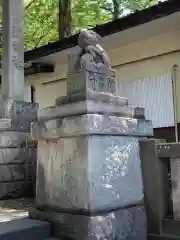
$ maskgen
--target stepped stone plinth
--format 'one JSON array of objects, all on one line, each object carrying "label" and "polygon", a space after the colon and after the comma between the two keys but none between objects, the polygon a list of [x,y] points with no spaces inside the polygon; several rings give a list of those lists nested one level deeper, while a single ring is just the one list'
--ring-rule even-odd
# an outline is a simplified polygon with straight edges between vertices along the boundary
[{"label": "stepped stone plinth", "polygon": [[[32,137],[38,141],[36,206],[39,211],[34,215],[39,218],[51,221],[54,225],[54,233],[56,237],[82,240],[101,239],[123,240],[128,239],[146,239],[146,215],[144,210],[142,177],[139,153],[139,139],[154,135],[151,121],[145,120],[144,109],[128,105],[128,98],[116,96],[116,83],[115,72],[111,69],[106,52],[96,42],[99,37],[93,32],[84,30],[79,36],[79,45],[83,48],[83,52],[69,57],[69,69],[67,77],[67,96],[59,97],[56,101],[55,106],[40,110],[38,114],[38,121],[33,123],[31,131]],[[86,44],[82,46],[82,37]]]},{"label": "stepped stone plinth", "polygon": [[[34,163],[36,159],[34,156],[34,148],[30,136],[30,122],[37,120],[37,105],[30,102],[25,102],[24,97],[25,94],[24,87],[24,36],[22,24],[24,20],[24,16],[23,12],[24,8],[24,0],[7,0],[1,2],[2,20],[3,24],[2,31],[3,39],[1,59],[1,83],[0,106],[0,199],[19,197],[25,197],[26,186],[28,188],[27,192],[30,192],[28,185],[32,186],[31,190],[34,188],[36,167]],[[33,175],[31,169],[34,168]],[[0,239],[4,239],[1,235]]]},{"label": "stepped stone plinth", "polygon": [[9,98],[4,98],[0,95],[0,162],[0,199],[5,199],[22,197],[26,196],[27,191],[28,192],[28,196],[32,196],[34,194],[36,175],[36,144],[32,140],[30,133],[30,126],[31,122],[37,120],[37,111],[38,105],[36,104],[20,101],[16,101]]}]

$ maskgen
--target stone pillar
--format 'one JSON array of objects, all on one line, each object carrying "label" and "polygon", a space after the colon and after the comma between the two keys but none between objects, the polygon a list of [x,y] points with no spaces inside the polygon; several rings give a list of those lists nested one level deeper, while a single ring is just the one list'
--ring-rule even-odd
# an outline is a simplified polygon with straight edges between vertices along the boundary
[{"label": "stone pillar", "polygon": [[144,113],[144,109],[133,107],[128,105],[128,99],[121,97],[115,96],[116,88],[116,81],[114,77],[86,71],[82,71],[77,74],[69,73],[67,80],[67,84],[68,96],[56,99],[56,106],[44,109],[39,111],[39,121],[32,124],[32,132],[33,138],[38,140],[37,178],[36,205],[38,209],[43,211],[37,212],[35,216],[50,221],[54,224],[54,235],[60,238],[80,240],[100,239],[121,240],[127,239],[142,240],[146,240],[146,215],[144,210],[142,177],[139,153],[139,140],[153,135],[153,129],[150,121],[145,120]]},{"label": "stone pillar", "polygon": [[2,67],[2,93],[5,98],[12,98],[13,100],[22,101],[24,100],[24,38],[23,34],[24,2],[23,0],[2,0],[3,12],[3,44]]},{"label": "stone pillar", "polygon": [[34,153],[34,145],[28,143],[31,139],[29,134],[30,128],[30,123],[37,119],[37,104],[35,104],[24,102],[24,52],[23,29],[22,27],[23,23],[23,0],[3,0],[3,45],[2,68],[2,87],[0,99],[0,199],[15,197],[22,197],[27,186],[34,186],[35,171],[36,167],[34,163],[35,158]]}]

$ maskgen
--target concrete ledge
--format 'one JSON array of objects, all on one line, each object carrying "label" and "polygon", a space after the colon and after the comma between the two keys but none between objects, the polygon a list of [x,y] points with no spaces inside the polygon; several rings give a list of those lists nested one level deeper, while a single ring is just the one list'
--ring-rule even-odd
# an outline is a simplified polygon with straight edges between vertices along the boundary
[{"label": "concrete ledge", "polygon": [[23,219],[19,219],[4,223],[1,223],[0,226],[0,239],[3,240],[10,240],[14,239],[19,240],[25,240],[23,239],[30,240],[43,240],[51,235],[51,228],[49,223],[36,220],[34,220],[25,218]]},{"label": "concrete ledge", "polygon": [[93,100],[91,101],[99,102],[99,101],[116,105],[123,106],[128,105],[128,99],[124,97],[120,97],[110,93],[97,92],[88,90],[87,92],[83,92],[75,94],[72,94],[67,96],[63,96],[56,99],[56,105],[61,105],[76,102],[88,100]]},{"label": "concrete ledge", "polygon": [[33,139],[57,139],[61,137],[67,137],[85,135],[91,134],[110,135],[118,135],[141,136],[153,136],[153,129],[151,121],[141,119],[123,118],[124,117],[111,116],[96,114],[89,114],[85,115],[82,115],[74,117],[68,117],[61,119],[57,119],[46,121],[42,121],[36,122],[31,125],[31,133]]},{"label": "concrete ledge", "polygon": [[73,116],[91,113],[98,114],[114,115],[117,116],[122,117],[141,118],[145,118],[145,113],[143,108],[136,107],[130,106],[121,106],[103,102],[96,102],[91,100],[87,100],[85,101],[81,101],[73,103],[66,104],[59,106],[48,107],[43,109],[38,110],[38,120],[48,120],[52,119],[65,117],[69,116]]}]

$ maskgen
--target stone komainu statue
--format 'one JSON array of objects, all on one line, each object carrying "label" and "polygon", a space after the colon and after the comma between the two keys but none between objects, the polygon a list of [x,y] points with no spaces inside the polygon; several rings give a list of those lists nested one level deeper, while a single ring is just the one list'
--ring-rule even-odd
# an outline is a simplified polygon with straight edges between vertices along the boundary
[{"label": "stone komainu statue", "polygon": [[99,40],[100,42],[101,36],[91,30],[84,30],[79,34],[78,43],[80,49],[78,53],[69,55],[69,71],[67,72],[75,72],[81,69],[97,73],[105,74],[109,75],[114,76],[115,74],[114,70],[111,69],[111,66],[109,58],[107,52],[98,44]]}]

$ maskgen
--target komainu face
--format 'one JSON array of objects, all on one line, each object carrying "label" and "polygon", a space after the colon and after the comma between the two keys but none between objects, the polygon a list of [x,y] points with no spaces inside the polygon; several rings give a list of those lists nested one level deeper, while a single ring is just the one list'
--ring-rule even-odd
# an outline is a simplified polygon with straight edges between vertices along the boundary
[{"label": "komainu face", "polygon": [[101,38],[102,37],[95,32],[91,30],[82,30],[79,36],[78,41],[78,45],[83,49],[90,45],[94,46],[98,43]]}]

